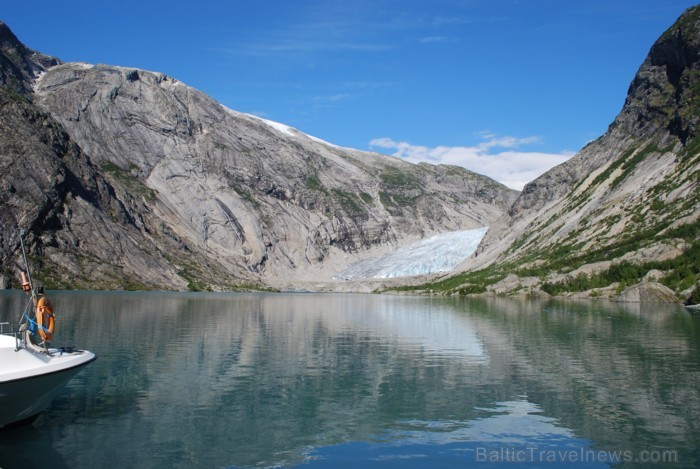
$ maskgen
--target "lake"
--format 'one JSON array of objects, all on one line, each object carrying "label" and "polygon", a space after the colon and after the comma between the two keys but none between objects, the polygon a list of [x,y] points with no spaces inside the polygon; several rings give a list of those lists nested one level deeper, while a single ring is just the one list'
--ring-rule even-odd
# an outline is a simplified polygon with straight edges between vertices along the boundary
[{"label": "lake", "polygon": [[[0,434],[0,467],[92,468],[97,467],[334,467],[576,467],[645,466],[700,467],[700,315],[678,306],[581,302],[335,294],[50,292],[58,318],[54,345],[73,345],[96,352],[99,358],[73,379],[32,426]],[[26,300],[20,291],[0,292],[0,321],[16,320]]]}]

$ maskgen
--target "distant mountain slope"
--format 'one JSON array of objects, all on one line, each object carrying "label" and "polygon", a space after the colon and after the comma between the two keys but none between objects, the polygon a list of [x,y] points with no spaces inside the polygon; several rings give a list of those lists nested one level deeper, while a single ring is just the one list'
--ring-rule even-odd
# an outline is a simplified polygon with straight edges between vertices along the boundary
[{"label": "distant mountain slope", "polygon": [[[0,26],[0,64],[8,64],[2,77],[4,102],[0,110],[1,160],[15,171],[0,175],[0,211],[7,221],[1,247],[6,280],[16,271],[17,237],[11,232],[17,224],[29,229],[29,241],[39,274],[47,285],[86,288],[239,288],[248,285],[286,287],[309,281],[326,280],[352,262],[434,233],[483,227],[496,220],[512,203],[517,193],[492,180],[455,166],[412,165],[396,158],[334,146],[285,126],[227,109],[204,94],[162,74],[127,68],[70,63],[64,64],[23,47],[4,24]],[[24,177],[39,174],[43,179],[27,189]]]},{"label": "distant mountain slope", "polygon": [[[481,272],[453,279],[448,283],[453,287],[461,284],[464,291],[480,290],[489,283],[491,290],[505,292],[556,293],[586,290],[588,295],[615,295],[630,283],[641,280],[650,269],[662,269],[655,276],[674,288],[679,295],[686,296],[699,278],[700,260],[698,253],[700,206],[700,140],[697,129],[700,118],[700,6],[685,12],[671,28],[654,44],[631,84],[624,107],[604,136],[588,145],[574,157],[528,184],[507,213],[491,227],[474,257],[462,265],[460,269]],[[630,270],[620,275],[621,266]]]}]

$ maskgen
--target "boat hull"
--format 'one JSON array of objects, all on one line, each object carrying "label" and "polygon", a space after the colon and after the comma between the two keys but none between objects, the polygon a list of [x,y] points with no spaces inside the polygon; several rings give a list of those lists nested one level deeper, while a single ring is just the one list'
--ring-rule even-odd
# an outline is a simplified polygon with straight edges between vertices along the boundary
[{"label": "boat hull", "polygon": [[67,353],[54,352],[54,356],[41,354],[24,348],[14,349],[3,348],[0,352],[2,359],[6,364],[11,360],[15,362],[30,363],[36,362],[35,366],[18,370],[11,373],[0,374],[0,429],[5,429],[23,422],[31,422],[40,412],[44,410],[70,379],[74,377],[84,366],[93,361],[97,357],[92,352],[82,351]]}]

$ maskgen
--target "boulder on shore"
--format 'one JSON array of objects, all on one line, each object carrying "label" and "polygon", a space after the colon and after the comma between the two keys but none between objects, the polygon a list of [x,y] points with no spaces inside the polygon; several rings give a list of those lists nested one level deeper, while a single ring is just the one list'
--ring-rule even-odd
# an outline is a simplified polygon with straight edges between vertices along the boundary
[{"label": "boulder on shore", "polygon": [[667,287],[656,282],[642,282],[629,287],[622,292],[614,301],[625,302],[663,303],[678,303],[678,298],[674,291]]}]

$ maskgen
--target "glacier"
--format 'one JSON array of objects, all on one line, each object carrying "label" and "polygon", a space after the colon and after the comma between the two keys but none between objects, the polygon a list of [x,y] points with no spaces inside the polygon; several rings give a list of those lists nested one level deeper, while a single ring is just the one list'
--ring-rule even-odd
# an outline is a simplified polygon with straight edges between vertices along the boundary
[{"label": "glacier", "polygon": [[334,278],[346,280],[365,279],[383,279],[451,271],[462,261],[471,255],[476,249],[489,228],[485,227],[478,229],[443,233],[400,248],[387,254],[357,262],[334,276]]}]

